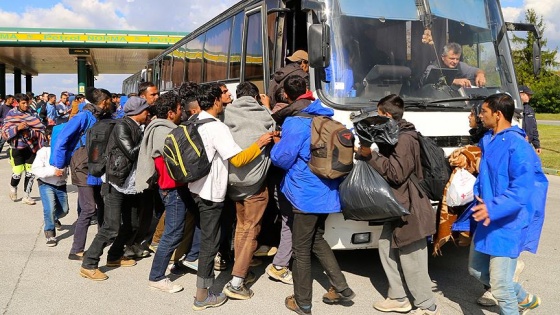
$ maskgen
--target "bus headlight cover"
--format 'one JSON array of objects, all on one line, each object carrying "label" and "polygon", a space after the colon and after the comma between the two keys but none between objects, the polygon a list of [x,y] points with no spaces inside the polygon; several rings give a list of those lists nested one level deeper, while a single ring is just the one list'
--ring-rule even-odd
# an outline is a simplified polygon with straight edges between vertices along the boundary
[{"label": "bus headlight cover", "polygon": [[363,233],[356,233],[352,235],[352,240],[350,241],[354,244],[362,244],[369,243],[371,238],[371,233],[369,232],[365,232]]}]

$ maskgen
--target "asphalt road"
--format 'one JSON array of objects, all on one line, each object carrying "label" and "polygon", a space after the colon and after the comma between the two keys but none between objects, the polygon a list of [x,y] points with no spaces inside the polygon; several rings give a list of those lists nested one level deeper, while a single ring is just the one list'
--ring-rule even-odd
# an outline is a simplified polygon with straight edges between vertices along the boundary
[{"label": "asphalt road", "polygon": [[[78,192],[71,186],[69,190],[71,213],[62,220],[65,230],[59,233],[59,246],[50,248],[46,246],[42,228],[42,209],[36,188],[31,195],[39,202],[32,207],[8,199],[8,187],[10,168],[2,152],[0,156],[0,179],[4,182],[0,195],[0,308],[2,314],[170,314],[180,313],[193,314],[191,307],[195,290],[195,274],[172,278],[175,282],[184,286],[185,290],[179,293],[171,294],[151,290],[147,284],[152,258],[140,260],[137,266],[130,268],[101,268],[110,276],[107,281],[95,282],[84,279],[78,275],[79,262],[67,260],[72,240],[72,225],[76,218],[75,206]],[[321,297],[328,286],[328,281],[319,264],[314,263],[313,314],[383,314],[371,308],[373,301],[384,298],[388,286],[376,250],[359,250],[335,253],[350,285],[357,294],[353,304],[348,306],[329,306],[321,302]],[[560,177],[551,176],[546,221],[537,256],[525,253],[521,257],[527,264],[520,278],[525,288],[541,297],[543,305],[530,314],[558,314],[560,303],[558,298],[560,255],[558,243],[557,223],[560,219],[560,214],[557,210],[560,206]],[[430,272],[441,309],[443,315],[464,314],[498,314],[497,308],[481,308],[474,302],[483,292],[482,286],[469,276],[467,270],[468,249],[445,245],[442,256],[429,258]],[[251,286],[255,293],[252,299],[245,301],[231,300],[221,307],[200,312],[206,314],[293,314],[284,307],[284,298],[292,293],[292,287],[269,280],[263,270],[270,260],[265,260],[264,264],[253,269],[260,278]],[[227,270],[217,276],[215,290],[221,290],[230,277]],[[92,240],[96,227],[91,227],[87,241]]]},{"label": "asphalt road", "polygon": [[548,125],[556,125],[556,126],[560,125],[560,121],[556,120],[539,120],[538,119],[537,124]]}]

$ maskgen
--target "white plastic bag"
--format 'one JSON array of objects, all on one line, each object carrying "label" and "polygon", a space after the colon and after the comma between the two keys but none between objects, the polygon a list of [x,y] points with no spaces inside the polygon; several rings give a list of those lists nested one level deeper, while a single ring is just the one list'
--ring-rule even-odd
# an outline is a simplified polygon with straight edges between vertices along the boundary
[{"label": "white plastic bag", "polygon": [[457,168],[453,171],[451,182],[447,190],[446,198],[447,202],[447,205],[453,207],[457,206],[461,206],[473,201],[474,197],[473,193],[473,189],[476,178],[470,173],[466,170],[462,168]]}]

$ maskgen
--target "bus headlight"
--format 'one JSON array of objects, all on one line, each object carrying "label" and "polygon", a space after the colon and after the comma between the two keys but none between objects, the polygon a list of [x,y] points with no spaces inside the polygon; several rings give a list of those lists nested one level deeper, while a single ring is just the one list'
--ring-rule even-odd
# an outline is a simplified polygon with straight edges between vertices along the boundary
[{"label": "bus headlight", "polygon": [[363,233],[354,233],[352,236],[352,241],[351,239],[352,244],[362,244],[369,243],[371,239],[371,233],[369,232],[365,232]]}]

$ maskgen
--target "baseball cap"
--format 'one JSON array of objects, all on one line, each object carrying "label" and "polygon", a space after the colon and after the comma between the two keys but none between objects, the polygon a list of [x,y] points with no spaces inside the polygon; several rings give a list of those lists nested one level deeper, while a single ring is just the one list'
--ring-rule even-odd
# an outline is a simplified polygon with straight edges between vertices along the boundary
[{"label": "baseball cap", "polygon": [[136,97],[131,97],[126,102],[124,107],[124,111],[127,116],[134,116],[139,114],[143,111],[148,109],[150,107],[149,106],[144,98]]},{"label": "baseball cap", "polygon": [[302,50],[297,50],[289,57],[286,58],[292,62],[296,62],[302,60],[308,61],[308,54],[306,51]]},{"label": "baseball cap", "polygon": [[530,88],[525,85],[521,85],[520,87],[519,85],[519,93],[524,93],[529,95],[533,95],[534,93]]}]

